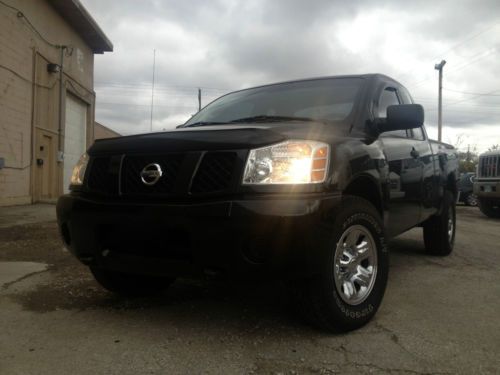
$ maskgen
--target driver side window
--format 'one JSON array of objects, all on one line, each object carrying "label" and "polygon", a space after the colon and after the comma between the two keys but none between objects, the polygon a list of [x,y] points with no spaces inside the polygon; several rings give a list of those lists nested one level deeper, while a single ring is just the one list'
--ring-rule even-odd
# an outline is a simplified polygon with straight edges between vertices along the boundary
[{"label": "driver side window", "polygon": [[386,118],[387,116],[387,107],[391,105],[396,105],[400,104],[395,89],[389,88],[387,88],[383,90],[379,99],[378,108],[378,117],[381,118]]},{"label": "driver side window", "polygon": [[[387,110],[388,106],[393,105],[399,105],[400,103],[395,89],[389,87],[384,89],[381,94],[379,99],[378,106],[378,118],[387,118]],[[407,130],[396,130],[392,131],[383,133],[383,136],[394,136],[407,138]]]}]

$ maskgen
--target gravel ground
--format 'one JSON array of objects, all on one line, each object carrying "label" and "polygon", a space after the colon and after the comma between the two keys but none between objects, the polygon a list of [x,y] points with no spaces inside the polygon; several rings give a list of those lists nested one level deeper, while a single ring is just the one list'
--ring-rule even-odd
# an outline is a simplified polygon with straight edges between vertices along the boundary
[{"label": "gravel ground", "polygon": [[486,218],[476,208],[458,207],[456,249],[450,257],[441,258],[424,255],[421,229],[415,229],[390,242],[391,264],[389,284],[383,304],[375,319],[363,329],[344,335],[325,334],[306,325],[293,313],[284,287],[280,284],[252,285],[231,285],[209,282],[179,280],[163,295],[152,298],[120,299],[103,290],[94,282],[87,269],[63,250],[54,221],[0,226],[0,263],[16,267],[17,262],[33,262],[48,265],[0,286],[0,374],[225,374],[341,374],[380,373],[407,374],[435,373],[490,374],[500,373],[500,221]]}]

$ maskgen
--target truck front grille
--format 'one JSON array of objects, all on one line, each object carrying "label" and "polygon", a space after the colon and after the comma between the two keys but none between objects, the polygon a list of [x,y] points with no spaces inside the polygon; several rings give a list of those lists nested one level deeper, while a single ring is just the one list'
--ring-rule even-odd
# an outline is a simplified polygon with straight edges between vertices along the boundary
[{"label": "truck front grille", "polygon": [[[165,195],[172,194],[176,183],[184,156],[183,154],[169,154],[169,155],[125,156],[122,168],[121,191],[125,195],[131,194],[144,195]],[[147,185],[142,182],[141,177],[141,172],[148,164],[156,164],[160,165],[162,172],[162,177],[153,185]]]},{"label": "truck front grille", "polygon": [[89,166],[89,170],[87,179],[87,183],[90,190],[100,193],[110,195],[118,194],[119,172],[121,157],[111,157],[107,156],[105,157],[97,157],[92,159]]},{"label": "truck front grille", "polygon": [[[86,179],[87,188],[90,192],[107,195],[149,197],[160,196],[183,196],[209,194],[222,192],[226,193],[232,191],[236,185],[239,174],[238,170],[242,168],[244,157],[238,158],[238,151],[216,151],[210,152],[175,153],[159,155],[121,155],[92,157],[89,164]],[[147,185],[141,180],[141,173],[145,167],[151,164],[157,164],[161,167],[162,175],[155,184]]]},{"label": "truck front grille", "polygon": [[212,152],[204,155],[204,156],[196,173],[191,188],[192,194],[207,193],[223,191],[229,188],[234,175],[235,163],[237,155],[233,152]]},{"label": "truck front grille", "polygon": [[496,178],[500,177],[500,155],[487,155],[479,157],[478,176],[480,178]]}]

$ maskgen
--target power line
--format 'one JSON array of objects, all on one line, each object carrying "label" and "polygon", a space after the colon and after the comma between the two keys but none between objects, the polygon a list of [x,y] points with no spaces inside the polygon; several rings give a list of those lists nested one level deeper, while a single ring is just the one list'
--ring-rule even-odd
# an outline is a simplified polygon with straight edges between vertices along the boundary
[{"label": "power line", "polygon": [[[481,35],[490,30],[494,28],[500,24],[500,22],[495,22],[495,23],[489,26],[477,33],[469,37],[462,40],[446,50],[442,52],[437,56],[432,59],[428,60],[429,62],[432,61],[437,60],[443,57],[448,53],[453,50],[459,47],[469,41],[476,38]],[[402,76],[406,76],[411,74],[415,69],[412,68],[402,73]],[[426,80],[420,82],[424,82],[428,80],[427,78]],[[412,65],[415,67],[416,65],[417,64]]]},{"label": "power line", "polygon": [[449,70],[447,73],[448,74],[454,73],[461,70],[470,65],[482,59],[492,55],[493,54],[499,52],[498,49],[494,48],[489,50],[488,50],[478,54],[476,54],[472,56],[472,60],[470,60],[466,63],[461,65],[459,65]]},{"label": "power line", "polygon": [[[100,86],[113,87],[117,87],[121,88],[125,87],[129,87],[132,89],[148,89],[152,86],[150,84],[141,82],[130,83],[126,83],[105,81],[95,81],[95,85]],[[198,90],[198,88],[205,90],[218,91],[222,92],[226,92],[234,91],[233,89],[223,88],[219,88],[199,86],[194,86],[174,85],[157,83],[156,85],[160,87],[168,88],[173,89],[181,89]]]},{"label": "power line", "polygon": [[[447,74],[453,74],[478,61],[495,53],[499,52],[497,49],[491,50],[492,49],[478,53],[472,56],[472,60],[469,60],[464,64],[453,67],[447,71]],[[424,83],[426,82],[434,79],[434,77],[430,77],[432,78],[427,78],[412,84],[411,82],[409,85],[414,87],[419,86]]]},{"label": "power line", "polygon": [[[453,92],[459,93],[467,95],[481,96],[500,97],[500,94],[494,94],[482,93],[470,92],[455,90],[451,89],[443,88],[443,90]],[[498,91],[500,90],[495,90]]]},{"label": "power line", "polygon": [[[481,96],[485,95],[483,94],[479,95],[476,95],[466,99],[460,100],[454,102],[448,103],[442,107],[446,106],[449,106],[461,103],[472,100],[473,99],[480,96]],[[490,92],[486,93],[487,95],[492,94],[496,92],[500,91],[500,89],[497,89]]]},{"label": "power line", "polygon": [[24,14],[22,11],[8,4],[1,0],[0,1],[0,5],[2,5],[16,12],[16,16],[20,19],[24,19],[24,20],[30,27],[39,37],[42,40],[47,44],[55,48],[62,48],[62,46],[58,44],[53,43],[47,40],[37,29],[31,22]]},{"label": "power line", "polygon": [[[444,56],[447,53],[453,50],[471,40],[494,28],[495,27],[500,24],[500,22],[497,22],[493,24],[474,35],[469,38],[467,38],[456,44],[444,52],[440,54],[440,56]],[[434,60],[439,58],[440,57],[436,57]]]},{"label": "power line", "polygon": [[[5,70],[8,71],[14,75],[27,83],[32,84],[34,84],[32,80],[25,77],[20,74],[14,70],[4,65],[0,64],[0,68]],[[34,82],[34,83],[37,87],[42,88],[48,89],[50,90],[55,87],[55,86],[58,82],[58,80],[55,80],[51,86],[44,85],[36,82]]]},{"label": "power line", "polygon": [[[109,102],[97,101],[96,104],[99,105],[106,105],[113,106],[111,105],[119,106],[140,107],[150,108],[150,104],[139,104],[127,103],[113,102]],[[156,104],[155,107],[172,108],[180,108],[193,109],[197,109],[197,106],[193,105],[192,106],[172,105],[162,105]]]}]

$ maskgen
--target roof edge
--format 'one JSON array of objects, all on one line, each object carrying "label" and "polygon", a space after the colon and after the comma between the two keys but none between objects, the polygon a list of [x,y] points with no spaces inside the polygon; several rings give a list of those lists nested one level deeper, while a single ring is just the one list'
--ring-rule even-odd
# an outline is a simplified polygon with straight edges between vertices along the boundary
[{"label": "roof edge", "polygon": [[113,44],[87,10],[79,0],[47,0],[53,7],[83,39],[87,43],[94,53],[100,54],[113,51]]}]

